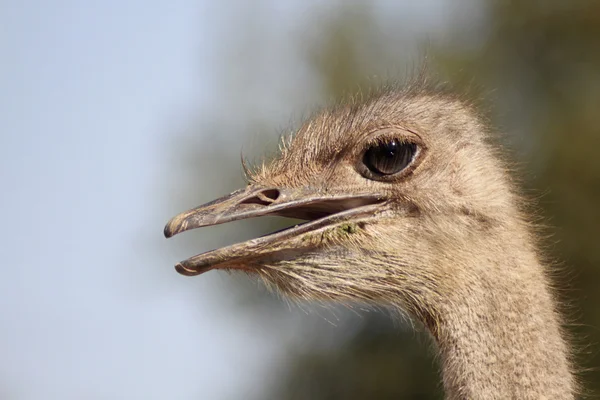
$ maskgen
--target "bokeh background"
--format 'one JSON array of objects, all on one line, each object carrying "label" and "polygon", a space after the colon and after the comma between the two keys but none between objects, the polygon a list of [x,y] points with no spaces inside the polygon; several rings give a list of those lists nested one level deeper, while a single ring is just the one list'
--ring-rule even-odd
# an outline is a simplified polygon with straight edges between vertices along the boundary
[{"label": "bokeh background", "polygon": [[174,214],[243,186],[240,151],[253,161],[275,150],[279,134],[289,131],[316,108],[348,94],[389,81],[403,81],[426,61],[432,75],[471,97],[498,130],[500,141],[520,168],[524,193],[538,200],[546,234],[542,240],[548,254],[562,264],[558,280],[570,317],[583,382],[591,398],[600,391],[600,2],[593,0],[503,1],[499,0],[351,1],[154,1],[26,1],[0,2],[0,209],[3,228],[0,234],[0,399],[441,399],[437,362],[427,336],[373,311],[307,304],[289,306],[246,277],[216,271],[192,280],[175,274],[173,263],[205,250],[268,232],[281,221],[244,221],[197,231],[165,241],[162,226]]}]

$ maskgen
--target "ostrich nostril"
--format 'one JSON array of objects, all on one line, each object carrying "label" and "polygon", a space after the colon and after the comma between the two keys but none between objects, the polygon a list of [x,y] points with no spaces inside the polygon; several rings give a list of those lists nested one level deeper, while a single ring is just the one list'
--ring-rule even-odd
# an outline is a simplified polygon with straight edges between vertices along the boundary
[{"label": "ostrich nostril", "polygon": [[275,189],[267,189],[259,192],[254,196],[244,200],[239,204],[258,204],[266,206],[271,204],[279,198],[280,194],[279,190]]}]

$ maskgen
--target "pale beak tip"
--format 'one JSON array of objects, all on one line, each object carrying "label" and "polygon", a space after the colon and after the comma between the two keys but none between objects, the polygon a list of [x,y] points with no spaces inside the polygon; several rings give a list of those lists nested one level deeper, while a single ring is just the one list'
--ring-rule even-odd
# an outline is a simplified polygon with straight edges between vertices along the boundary
[{"label": "pale beak tip", "polygon": [[180,274],[186,276],[195,276],[200,274],[203,272],[201,272],[187,268],[183,265],[183,261],[175,265],[175,270]]}]

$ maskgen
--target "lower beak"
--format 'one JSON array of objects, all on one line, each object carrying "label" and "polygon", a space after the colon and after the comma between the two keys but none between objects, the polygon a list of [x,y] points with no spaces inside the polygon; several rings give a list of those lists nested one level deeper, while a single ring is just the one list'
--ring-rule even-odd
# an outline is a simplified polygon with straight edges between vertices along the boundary
[{"label": "lower beak", "polygon": [[338,195],[323,194],[311,189],[262,188],[250,186],[180,214],[171,219],[165,227],[164,234],[168,238],[184,231],[243,219],[269,215],[274,215],[308,220],[309,222],[258,238],[198,255],[177,264],[176,269],[181,273],[187,275],[196,275],[215,268],[245,268],[247,261],[272,253],[299,246],[298,240],[291,240],[310,232],[316,232],[361,217],[373,216],[376,206],[384,202],[383,195],[364,194]]}]

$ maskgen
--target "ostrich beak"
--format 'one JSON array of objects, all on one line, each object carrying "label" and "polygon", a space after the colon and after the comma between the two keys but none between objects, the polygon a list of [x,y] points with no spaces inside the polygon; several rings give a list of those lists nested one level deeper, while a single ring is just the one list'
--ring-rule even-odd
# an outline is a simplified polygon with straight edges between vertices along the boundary
[{"label": "ostrich beak", "polygon": [[197,275],[215,268],[226,268],[249,269],[247,261],[259,259],[268,255],[287,250],[297,250],[310,243],[305,237],[342,224],[373,216],[377,207],[384,201],[383,195],[365,194],[352,194],[336,195],[326,194],[310,189],[261,188],[250,186],[180,214],[171,219],[165,227],[164,234],[168,238],[185,231],[201,227],[215,225],[237,220],[269,215],[281,216],[307,220],[308,222],[247,241],[197,255],[177,264],[175,269],[180,273],[186,275]]}]

